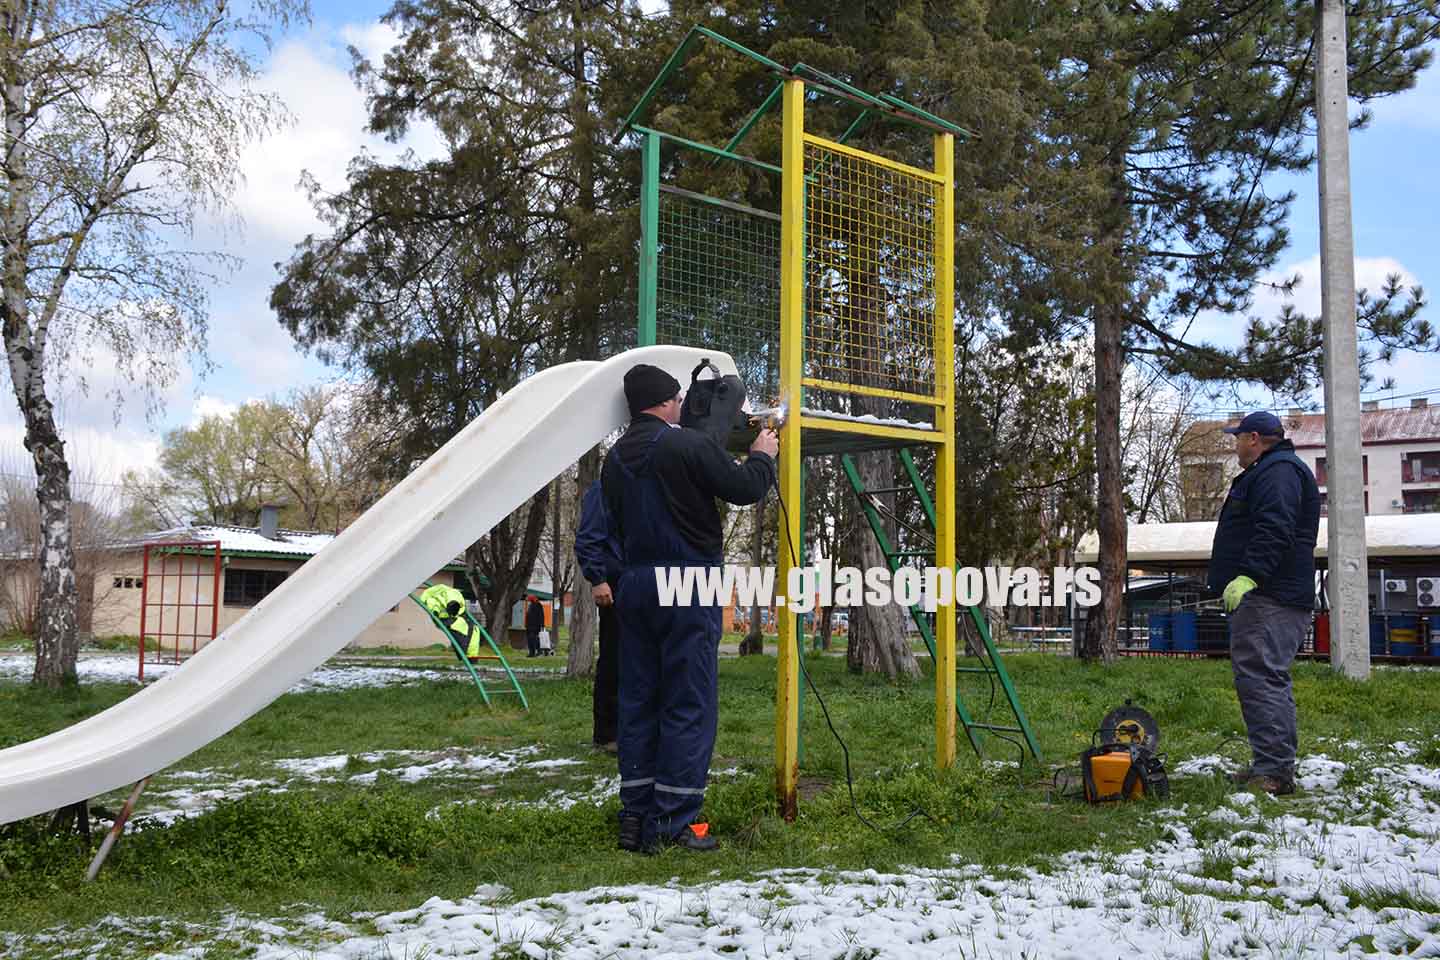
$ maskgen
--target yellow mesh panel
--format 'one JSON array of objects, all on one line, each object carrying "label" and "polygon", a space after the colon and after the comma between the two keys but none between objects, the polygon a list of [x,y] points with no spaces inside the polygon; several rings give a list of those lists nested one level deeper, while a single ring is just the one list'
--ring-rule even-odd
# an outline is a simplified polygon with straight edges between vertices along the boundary
[{"label": "yellow mesh panel", "polygon": [[806,279],[805,283],[804,376],[829,383],[928,396],[935,396],[935,220],[941,186],[932,175],[808,136],[804,143]]}]

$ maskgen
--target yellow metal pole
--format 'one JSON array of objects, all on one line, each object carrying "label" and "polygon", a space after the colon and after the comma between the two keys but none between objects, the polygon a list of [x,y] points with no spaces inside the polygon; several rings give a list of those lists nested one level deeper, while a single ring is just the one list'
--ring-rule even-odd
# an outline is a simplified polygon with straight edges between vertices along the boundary
[{"label": "yellow metal pole", "polygon": [[[791,568],[798,560],[801,513],[801,442],[800,417],[805,267],[804,234],[804,83],[794,79],[785,81],[783,100],[781,227],[780,392],[787,416],[780,432],[778,485],[786,510],[780,510],[776,596],[784,593]],[[799,666],[794,617],[777,601],[778,642],[775,735],[776,785],[780,816],[791,821],[797,815]]]},{"label": "yellow metal pole", "polygon": [[[941,177],[935,221],[935,368],[937,400],[935,427],[944,436],[936,453],[936,540],[935,565],[938,570],[955,570],[955,490],[954,337],[954,135],[942,132],[934,137],[935,171]],[[952,596],[951,602],[936,609],[936,760],[938,768],[952,767],[956,756],[956,615]]]}]

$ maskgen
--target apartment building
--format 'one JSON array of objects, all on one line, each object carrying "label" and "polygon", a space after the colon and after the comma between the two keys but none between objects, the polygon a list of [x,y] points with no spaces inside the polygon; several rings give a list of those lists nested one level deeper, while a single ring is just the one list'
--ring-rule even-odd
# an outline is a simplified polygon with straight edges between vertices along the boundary
[{"label": "apartment building", "polygon": [[[1385,515],[1440,512],[1440,405],[1430,404],[1425,398],[1414,398],[1405,406],[1383,406],[1378,400],[1363,403],[1361,415],[1362,466],[1364,481],[1364,507],[1366,515]],[[1189,429],[1181,439],[1180,478],[1186,521],[1212,520],[1217,516],[1231,480],[1238,470],[1231,437],[1222,432],[1224,427],[1236,424],[1246,411],[1236,411],[1228,419],[1199,422]],[[1298,454],[1314,471],[1324,499],[1326,493],[1325,414],[1296,410],[1277,411]]]}]

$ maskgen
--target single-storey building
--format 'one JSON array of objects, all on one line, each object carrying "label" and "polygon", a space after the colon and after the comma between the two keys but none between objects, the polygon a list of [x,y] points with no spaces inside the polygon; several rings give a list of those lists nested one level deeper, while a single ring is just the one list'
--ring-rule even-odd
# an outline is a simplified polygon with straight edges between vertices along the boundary
[{"label": "single-storey building", "polygon": [[[260,528],[200,523],[155,532],[137,540],[108,545],[103,549],[85,551],[77,572],[82,633],[104,636],[140,636],[143,624],[147,650],[158,644],[166,653],[188,655],[236,622],[303,564],[336,538],[333,533],[280,529],[276,522],[276,510],[265,508]],[[444,641],[419,605],[399,597],[397,602],[350,643],[351,647],[417,648]],[[20,596],[36,592],[34,561],[11,558],[4,573],[6,594]],[[440,567],[427,582],[451,584],[474,601],[463,563],[453,562]],[[529,588],[545,605],[548,624],[551,597],[548,591]],[[426,586],[423,582],[410,591],[417,597]],[[146,546],[151,548],[146,570]]]}]

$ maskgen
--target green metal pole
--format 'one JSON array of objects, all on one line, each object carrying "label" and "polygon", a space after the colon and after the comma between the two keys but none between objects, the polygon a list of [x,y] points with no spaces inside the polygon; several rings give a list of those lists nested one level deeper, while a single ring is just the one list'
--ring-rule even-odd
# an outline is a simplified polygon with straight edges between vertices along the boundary
[{"label": "green metal pole", "polygon": [[[1038,760],[1040,756],[1038,745],[1011,679],[993,642],[986,617],[978,606],[968,605],[967,611],[989,657],[990,670],[996,675],[1011,705],[1031,753]],[[905,471],[917,494],[932,529],[936,523],[936,513],[930,496],[908,449],[901,448],[899,455]]]},{"label": "green metal pole", "polygon": [[641,233],[637,346],[656,345],[657,327],[659,166],[660,138],[658,133],[652,131],[644,134],[642,150]]},{"label": "green metal pole", "polygon": [[627,131],[643,113],[668,78],[685,58],[691,46],[699,35],[697,26],[692,28],[664,65],[659,73],[651,82],[639,101],[632,109],[621,126],[619,135]]},{"label": "green metal pole", "polygon": [[697,151],[741,163],[776,174],[782,173],[781,167],[746,155],[730,152],[723,149],[673,134],[636,124],[633,129],[642,134],[654,134],[664,139]]},{"label": "green metal pole", "polygon": [[726,145],[724,149],[728,151],[734,151],[741,144],[761,118],[770,110],[779,99],[784,87],[784,82],[779,82]]}]

